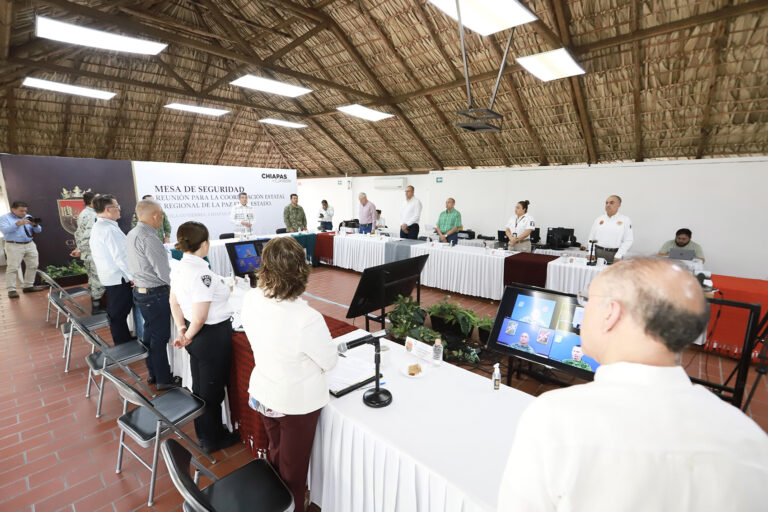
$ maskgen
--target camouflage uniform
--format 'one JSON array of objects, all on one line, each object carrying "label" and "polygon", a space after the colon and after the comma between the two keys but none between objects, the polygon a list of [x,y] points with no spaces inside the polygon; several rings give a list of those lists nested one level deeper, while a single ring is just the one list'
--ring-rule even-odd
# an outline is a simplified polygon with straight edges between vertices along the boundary
[{"label": "camouflage uniform", "polygon": [[307,227],[307,219],[302,206],[293,206],[292,204],[288,204],[284,210],[284,220],[286,228],[289,232],[291,231],[298,232]]},{"label": "camouflage uniform", "polygon": [[586,362],[582,360],[578,361],[577,361],[573,359],[567,359],[562,361],[565,364],[579,368],[592,371],[591,370],[591,366]]},{"label": "camouflage uniform", "polygon": [[[157,230],[157,234],[161,241],[161,242],[165,243],[165,238],[171,238],[172,228],[169,220],[165,212],[163,212],[163,221],[161,226]],[[138,222],[138,219],[135,212],[132,217],[131,224],[131,229],[135,228]]]},{"label": "camouflage uniform", "polygon": [[76,245],[81,254],[81,258],[84,262],[88,277],[88,285],[91,296],[94,301],[99,301],[105,293],[105,289],[98,277],[96,267],[91,256],[89,243],[92,229],[97,217],[95,210],[91,207],[87,207],[77,216],[77,228],[75,232],[75,239]]}]

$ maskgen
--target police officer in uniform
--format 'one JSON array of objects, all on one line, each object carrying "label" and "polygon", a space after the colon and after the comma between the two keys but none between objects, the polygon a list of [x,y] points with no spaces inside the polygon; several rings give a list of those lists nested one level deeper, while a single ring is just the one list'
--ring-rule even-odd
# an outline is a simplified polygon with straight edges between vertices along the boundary
[{"label": "police officer in uniform", "polygon": [[589,236],[590,243],[594,241],[596,257],[605,259],[608,264],[613,263],[614,259],[622,259],[633,243],[633,235],[631,221],[627,216],[618,213],[622,200],[618,195],[611,195],[606,199],[605,208],[606,213],[598,217],[592,225]]},{"label": "police officer in uniform", "polygon": [[521,252],[531,252],[531,242],[529,237],[535,227],[534,218],[528,212],[529,203],[528,199],[517,203],[515,207],[515,215],[508,222],[506,229],[506,234],[509,239],[508,248],[511,250]]},{"label": "police officer in uniform", "polygon": [[77,215],[77,228],[74,235],[77,248],[70,255],[73,257],[78,257],[82,259],[88,276],[88,286],[91,297],[93,314],[104,311],[104,306],[102,300],[105,293],[105,289],[99,279],[97,270],[94,262],[92,258],[89,245],[92,228],[96,221],[97,215],[93,207],[93,201],[96,196],[93,192],[88,191],[83,194],[83,198],[86,208]]},{"label": "police officer in uniform", "polygon": [[204,452],[211,453],[239,442],[239,434],[227,432],[221,421],[221,403],[225,395],[225,387],[229,381],[232,337],[231,316],[233,312],[228,302],[230,291],[221,277],[212,272],[203,258],[207,256],[210,246],[208,229],[200,222],[186,222],[178,228],[176,248],[184,253],[182,259],[171,272],[170,278],[171,284],[170,296],[171,312],[179,334],[172,344],[177,347],[185,347],[190,356],[190,365],[193,381],[192,391],[206,402],[205,412],[194,420],[196,434]]}]

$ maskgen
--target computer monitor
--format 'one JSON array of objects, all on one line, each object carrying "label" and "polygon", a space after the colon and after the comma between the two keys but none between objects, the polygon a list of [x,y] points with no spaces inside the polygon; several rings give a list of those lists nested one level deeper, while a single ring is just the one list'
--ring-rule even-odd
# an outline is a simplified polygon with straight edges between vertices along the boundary
[{"label": "computer monitor", "polygon": [[397,261],[364,269],[346,316],[348,318],[356,318],[386,307],[394,303],[398,295],[409,296],[418,282],[422,271],[428,258],[428,254]]},{"label": "computer monitor", "polygon": [[269,239],[262,239],[260,240],[250,240],[231,243],[226,244],[227,252],[235,275],[239,277],[243,277],[255,271],[260,267],[261,257],[264,245]]},{"label": "computer monitor", "polygon": [[571,241],[574,235],[574,228],[569,228],[557,227],[555,228],[548,228],[547,233],[546,244],[553,249],[563,249],[571,247]]},{"label": "computer monitor", "polygon": [[500,243],[508,243],[509,239],[507,235],[505,230],[498,230],[497,233],[497,238]]},{"label": "computer monitor", "polygon": [[530,235],[530,239],[532,243],[536,244],[540,242],[540,228],[536,227],[532,231]]},{"label": "computer monitor", "polygon": [[582,352],[580,332],[584,309],[579,305],[575,296],[531,286],[516,285],[506,287],[500,303],[494,325],[487,343],[488,349],[501,354],[518,357],[522,359],[552,367],[567,373],[586,379],[591,380],[599,363]]}]

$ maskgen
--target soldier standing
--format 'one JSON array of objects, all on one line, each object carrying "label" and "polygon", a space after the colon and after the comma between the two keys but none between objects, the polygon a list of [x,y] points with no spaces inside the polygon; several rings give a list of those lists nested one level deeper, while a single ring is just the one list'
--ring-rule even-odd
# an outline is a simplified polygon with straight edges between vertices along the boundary
[{"label": "soldier standing", "polygon": [[101,300],[105,293],[105,288],[100,282],[96,268],[91,255],[89,244],[92,228],[98,216],[92,206],[93,199],[97,196],[92,192],[88,191],[83,194],[83,200],[87,207],[77,216],[77,228],[74,235],[77,248],[70,255],[74,257],[78,257],[82,259],[88,275],[88,285],[90,294],[92,298],[92,310],[93,314],[104,310]]}]

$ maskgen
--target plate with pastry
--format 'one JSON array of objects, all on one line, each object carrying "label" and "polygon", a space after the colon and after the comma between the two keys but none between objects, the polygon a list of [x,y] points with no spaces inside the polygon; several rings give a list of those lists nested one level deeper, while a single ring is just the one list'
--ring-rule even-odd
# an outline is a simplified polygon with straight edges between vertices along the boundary
[{"label": "plate with pastry", "polygon": [[407,377],[412,378],[420,378],[424,376],[427,366],[424,361],[414,361],[413,363],[405,366],[401,368],[401,373]]}]

